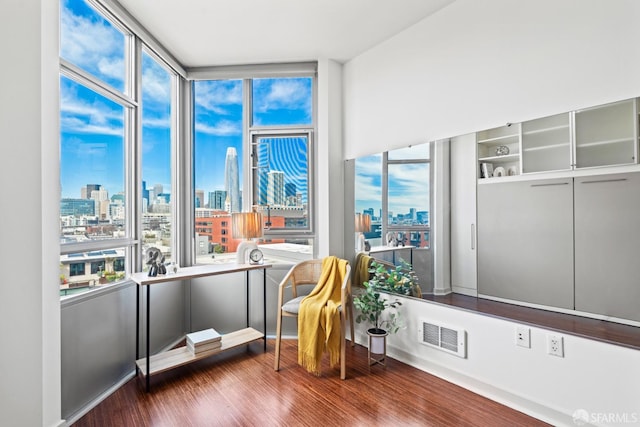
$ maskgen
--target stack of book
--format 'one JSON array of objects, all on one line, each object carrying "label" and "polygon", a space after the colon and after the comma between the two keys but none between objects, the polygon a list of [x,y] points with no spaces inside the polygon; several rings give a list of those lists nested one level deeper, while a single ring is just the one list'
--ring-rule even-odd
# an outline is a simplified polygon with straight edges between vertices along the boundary
[{"label": "stack of book", "polygon": [[221,340],[221,334],[211,328],[191,333],[186,335],[186,344],[189,351],[194,355],[200,353],[220,348],[222,343]]}]

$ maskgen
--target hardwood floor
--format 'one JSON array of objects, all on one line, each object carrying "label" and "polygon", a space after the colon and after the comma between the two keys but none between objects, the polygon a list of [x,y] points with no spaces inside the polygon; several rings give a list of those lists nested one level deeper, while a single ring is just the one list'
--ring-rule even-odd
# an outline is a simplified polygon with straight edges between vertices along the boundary
[{"label": "hardwood floor", "polygon": [[387,359],[387,367],[373,366],[369,369],[367,362],[367,349],[358,345],[347,350],[347,380],[339,380],[339,368],[329,369],[325,355],[322,374],[319,378],[309,374],[297,364],[297,341],[283,340],[280,372],[273,371],[274,341],[269,339],[267,353],[262,352],[262,341],[151,377],[151,393],[145,393],[142,380],[136,377],[76,422],[75,426],[323,426],[541,426],[545,423],[392,359]]}]

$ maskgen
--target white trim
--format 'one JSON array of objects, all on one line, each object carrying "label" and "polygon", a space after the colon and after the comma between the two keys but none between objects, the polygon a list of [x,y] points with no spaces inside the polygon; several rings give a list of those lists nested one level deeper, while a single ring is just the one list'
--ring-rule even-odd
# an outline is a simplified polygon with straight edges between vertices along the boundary
[{"label": "white trim", "polygon": [[262,78],[285,77],[315,77],[317,73],[317,62],[302,62],[300,63],[286,63],[264,64],[236,65],[186,68],[186,78],[190,80],[212,80]]},{"label": "white trim", "polygon": [[132,33],[134,37],[138,38],[151,50],[163,60],[178,74],[182,76],[186,76],[186,71],[171,53],[125,9],[115,0],[90,0],[97,7],[100,12],[107,12],[112,16],[108,17],[117,20],[119,24],[124,26]]},{"label": "white trim", "polygon": [[611,322],[629,325],[631,326],[640,327],[640,322],[626,319],[580,311],[578,310],[568,309],[519,301],[496,297],[479,293],[477,298],[482,298],[490,300],[533,308],[540,309],[572,315],[576,315],[589,318]]},{"label": "white trim", "polygon": [[71,426],[90,411],[99,405],[103,401],[123,386],[130,380],[135,377],[135,371],[132,371],[120,380],[84,406],[78,411],[73,414],[67,419],[67,424],[65,425]]}]

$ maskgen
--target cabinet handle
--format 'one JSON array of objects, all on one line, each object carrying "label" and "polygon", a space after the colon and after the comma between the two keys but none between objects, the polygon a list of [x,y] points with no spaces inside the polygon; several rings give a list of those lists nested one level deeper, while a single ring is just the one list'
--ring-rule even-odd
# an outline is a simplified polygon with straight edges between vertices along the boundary
[{"label": "cabinet handle", "polygon": [[539,187],[552,186],[567,185],[570,183],[566,182],[563,182],[559,183],[554,183],[536,184],[531,184],[531,187]]},{"label": "cabinet handle", "polygon": [[584,184],[603,183],[612,182],[616,182],[627,181],[627,179],[625,178],[619,178],[617,179],[607,179],[599,180],[587,181],[583,181],[580,183]]},{"label": "cabinet handle", "polygon": [[471,250],[475,250],[475,224],[472,223],[471,226]]}]

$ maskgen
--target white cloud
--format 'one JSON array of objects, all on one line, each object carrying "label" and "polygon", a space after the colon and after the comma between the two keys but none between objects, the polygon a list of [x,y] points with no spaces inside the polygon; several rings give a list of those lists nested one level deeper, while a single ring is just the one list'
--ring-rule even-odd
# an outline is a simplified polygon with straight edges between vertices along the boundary
[{"label": "white cloud", "polygon": [[304,109],[309,116],[311,115],[310,106],[310,88],[306,82],[306,79],[292,78],[283,78],[285,79],[265,80],[254,80],[254,85],[257,92],[265,91],[255,100],[254,110],[261,112],[265,112],[274,109]]},{"label": "white cloud", "polygon": [[150,100],[159,102],[164,106],[169,105],[171,101],[171,82],[169,73],[154,61],[147,57],[143,62],[142,88],[144,101],[150,101]]},{"label": "white cloud", "polygon": [[233,106],[238,106],[242,105],[242,81],[202,81],[196,83],[195,98],[196,105],[220,115],[227,115],[231,113],[224,107]]},{"label": "white cloud", "polygon": [[61,92],[61,132],[94,133],[106,135],[123,135],[123,122],[124,118],[122,109],[116,109],[112,108],[107,104],[98,100],[91,102],[83,98],[79,97],[72,87],[63,85]]},{"label": "white cloud", "polygon": [[110,78],[123,82],[124,74],[124,37],[119,31],[102,20],[93,20],[89,18],[75,15],[66,7],[62,9],[60,36],[61,56],[74,64],[103,78]]},{"label": "white cloud", "polygon": [[415,208],[419,211],[425,210],[429,210],[429,181],[428,170],[424,164],[405,164],[401,165],[389,165],[388,172],[390,190],[389,199],[389,209],[395,213],[408,213],[410,208]]},{"label": "white cloud", "polygon": [[170,128],[171,121],[169,116],[159,117],[152,117],[144,116],[142,122],[143,128],[155,128],[166,129]]},{"label": "white cloud", "polygon": [[221,136],[242,135],[242,130],[238,123],[230,121],[223,120],[212,126],[208,124],[200,122],[196,122],[195,127],[196,132],[199,132],[212,135]]},{"label": "white cloud", "polygon": [[[396,214],[402,214],[409,213],[411,207],[420,211],[429,209],[429,183],[428,168],[423,164],[402,164],[400,165],[389,165],[388,169],[389,191],[389,210]],[[357,212],[370,207],[377,209],[381,206],[382,190],[380,181],[382,172],[381,153],[371,156],[363,157],[356,160],[355,190],[356,194]]]}]

